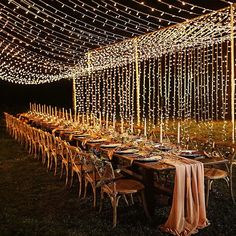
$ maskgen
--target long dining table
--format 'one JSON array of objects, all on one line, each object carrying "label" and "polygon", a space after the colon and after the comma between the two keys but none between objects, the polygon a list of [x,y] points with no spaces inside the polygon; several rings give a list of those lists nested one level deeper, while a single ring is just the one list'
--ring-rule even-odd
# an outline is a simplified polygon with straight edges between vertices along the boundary
[{"label": "long dining table", "polygon": [[[57,134],[69,141],[82,148],[88,150],[93,150],[109,159],[114,165],[125,166],[122,170],[127,174],[139,179],[145,184],[145,195],[148,209],[151,216],[154,215],[155,203],[155,196],[156,182],[154,177],[156,172],[161,173],[164,171],[176,173],[173,194],[172,206],[170,215],[166,223],[163,227],[164,231],[174,234],[181,235],[189,235],[195,232],[199,228],[203,228],[207,226],[208,222],[206,218],[204,194],[204,170],[203,166],[223,164],[227,164],[228,160],[219,155],[212,155],[200,150],[185,150],[173,144],[153,144],[155,148],[148,152],[152,154],[146,155],[139,151],[140,147],[137,142],[135,147],[126,146],[126,143],[119,143],[118,147],[114,144],[120,141],[108,140],[104,137],[96,137],[84,136],[86,130],[80,131],[76,128],[70,127],[62,127],[52,122],[47,122],[42,119],[36,119],[27,117],[32,124],[46,129],[53,133]],[[128,149],[137,149],[137,153],[133,153],[121,152],[119,151]],[[171,145],[166,150],[160,149],[159,145]],[[149,141],[141,138],[144,145],[150,145]],[[186,208],[186,204],[189,205],[187,211],[190,216],[185,216]],[[187,198],[190,203],[185,203],[186,199],[185,193],[188,194]],[[188,217],[192,218],[188,223]],[[200,217],[198,222],[195,218]],[[110,147],[109,144],[115,145]],[[196,210],[197,216],[194,215]],[[191,156],[191,153],[196,154]],[[189,194],[189,189],[191,190]]]},{"label": "long dining table", "polygon": [[[163,151],[159,151],[154,155],[161,156],[160,160],[149,160],[148,158],[140,160],[140,154],[132,153],[127,154],[125,153],[119,154],[121,153],[116,152],[117,148],[115,147],[102,147],[103,143],[110,143],[105,140],[101,142],[89,142],[89,137],[80,137],[72,136],[71,141],[75,141],[76,145],[83,148],[87,150],[93,150],[95,149],[101,154],[109,159],[116,165],[123,166],[121,165],[132,167],[138,167],[139,172],[138,174],[131,169],[124,168],[123,171],[128,174],[141,180],[145,185],[147,204],[150,214],[153,215],[155,207],[155,198],[153,193],[155,192],[155,187],[159,187],[155,184],[154,177],[154,172],[175,171],[175,166],[170,163],[165,162],[165,158],[169,157],[182,160],[181,154],[181,150],[171,152],[171,150]],[[218,155],[213,156],[207,155],[207,153],[203,151],[196,151],[199,155],[196,159],[202,163],[206,166],[224,164],[228,164],[228,159],[222,158],[222,156]],[[164,188],[159,186],[160,190],[165,192],[171,195],[171,191],[167,188]],[[70,131],[66,134],[69,135]],[[73,131],[70,132],[73,133]]]}]

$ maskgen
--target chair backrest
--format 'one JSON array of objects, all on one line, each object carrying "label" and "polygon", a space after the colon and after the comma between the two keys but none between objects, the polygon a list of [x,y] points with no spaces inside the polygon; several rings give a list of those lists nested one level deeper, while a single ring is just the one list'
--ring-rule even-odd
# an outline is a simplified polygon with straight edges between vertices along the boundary
[{"label": "chair backrest", "polygon": [[115,179],[115,173],[112,165],[111,162],[107,161],[99,160],[97,159],[95,162],[95,167],[100,177],[100,185],[110,191],[111,194],[116,194],[116,182],[114,181]]},{"label": "chair backrest", "polygon": [[234,148],[231,148],[231,153],[229,157],[230,164],[236,165],[236,158],[235,160],[236,154],[236,148],[232,147]]},{"label": "chair backrest", "polygon": [[78,164],[79,161],[82,165],[83,159],[83,154],[82,150],[78,147],[72,146],[73,145],[68,145],[69,158],[72,165]]},{"label": "chair backrest", "polygon": [[60,156],[61,159],[66,161],[69,162],[69,145],[66,141],[59,139],[56,140],[60,143],[57,144],[57,155]]}]

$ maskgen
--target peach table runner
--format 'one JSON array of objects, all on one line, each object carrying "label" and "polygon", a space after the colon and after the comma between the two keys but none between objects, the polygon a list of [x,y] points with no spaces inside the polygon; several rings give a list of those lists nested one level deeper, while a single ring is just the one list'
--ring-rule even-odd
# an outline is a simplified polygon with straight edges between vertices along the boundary
[{"label": "peach table runner", "polygon": [[176,156],[176,158],[166,158],[164,162],[175,166],[176,170],[174,190],[171,210],[168,218],[165,224],[161,226],[161,230],[168,232],[174,235],[187,236],[198,232],[198,229],[206,227],[209,223],[206,217],[205,198],[204,187],[204,168],[203,163],[193,160],[185,158],[181,158]]}]

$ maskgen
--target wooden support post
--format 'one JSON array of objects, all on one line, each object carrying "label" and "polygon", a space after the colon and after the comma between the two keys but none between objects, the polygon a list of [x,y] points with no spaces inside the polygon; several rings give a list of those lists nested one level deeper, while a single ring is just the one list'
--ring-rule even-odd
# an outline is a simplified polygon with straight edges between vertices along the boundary
[{"label": "wooden support post", "polygon": [[234,6],[235,5],[231,4],[230,9],[230,19],[231,39],[231,111],[232,129],[232,143],[235,143],[235,79],[234,62]]},{"label": "wooden support post", "polygon": [[74,116],[75,118],[77,113],[77,109],[76,94],[76,80],[75,75],[72,80],[73,84],[72,87],[73,85],[72,89],[73,89],[72,93],[73,101],[72,100],[73,104],[72,102],[73,106],[73,110]]},{"label": "wooden support post", "polygon": [[137,112],[137,124],[139,127],[140,123],[140,79],[139,74],[138,57],[138,50],[137,39],[134,39],[135,53],[135,63],[136,79],[136,96],[137,108],[136,106]]}]

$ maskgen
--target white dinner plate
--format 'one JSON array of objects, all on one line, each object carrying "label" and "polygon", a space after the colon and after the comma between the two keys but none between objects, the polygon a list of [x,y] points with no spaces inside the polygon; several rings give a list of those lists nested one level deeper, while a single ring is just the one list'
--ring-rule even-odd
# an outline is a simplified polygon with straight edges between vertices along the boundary
[{"label": "white dinner plate", "polygon": [[117,143],[114,143],[110,144],[103,144],[99,146],[102,148],[114,148],[119,147],[123,144]]},{"label": "white dinner plate", "polygon": [[100,138],[102,139],[93,139],[88,141],[88,142],[92,143],[103,142],[108,140],[104,139]]},{"label": "white dinner plate", "polygon": [[137,157],[137,159],[135,160],[145,162],[158,161],[162,159],[162,157],[158,155],[154,156],[146,157]]},{"label": "white dinner plate", "polygon": [[180,156],[190,158],[194,158],[202,156],[203,155],[196,150],[184,150],[180,152]]},{"label": "white dinner plate", "polygon": [[88,134],[75,134],[72,136],[77,137],[85,137],[90,135]]},{"label": "white dinner plate", "polygon": [[172,149],[173,148],[169,146],[159,145],[155,147],[157,148],[161,151],[168,151]]},{"label": "white dinner plate", "polygon": [[131,154],[139,152],[139,150],[137,149],[128,149],[124,150],[119,150],[115,152],[118,154]]}]

